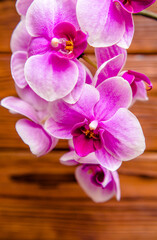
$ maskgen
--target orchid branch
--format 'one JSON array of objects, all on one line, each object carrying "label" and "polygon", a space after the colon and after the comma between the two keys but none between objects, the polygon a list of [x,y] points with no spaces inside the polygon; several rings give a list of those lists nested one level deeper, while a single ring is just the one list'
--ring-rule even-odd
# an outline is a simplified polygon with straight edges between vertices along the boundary
[{"label": "orchid branch", "polygon": [[145,10],[142,11],[138,13],[133,15],[141,15],[146,17],[149,18],[156,20],[157,20],[157,14],[156,13]]},{"label": "orchid branch", "polygon": [[85,61],[92,66],[97,69],[97,66],[90,58],[86,57],[88,56],[83,53],[80,57]]}]

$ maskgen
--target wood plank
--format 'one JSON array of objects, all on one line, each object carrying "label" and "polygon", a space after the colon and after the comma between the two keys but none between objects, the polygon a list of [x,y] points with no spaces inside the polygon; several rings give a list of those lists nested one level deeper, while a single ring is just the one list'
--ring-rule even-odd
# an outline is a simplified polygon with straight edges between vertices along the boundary
[{"label": "wood plank", "polygon": [[[156,42],[157,36],[157,22],[151,19],[146,18],[141,16],[134,16],[135,24],[135,33],[133,41],[128,51],[130,53],[157,53],[157,46]],[[0,43],[0,52],[10,52],[10,41],[11,35],[20,18],[16,12],[15,7],[15,1],[9,0],[3,0],[5,1],[0,1],[0,30],[1,34]],[[154,3],[148,10],[152,11],[157,13],[157,3]],[[87,52],[93,53],[93,48],[89,47],[88,47],[86,51]]]},{"label": "wood plank", "polygon": [[120,176],[122,195],[120,203],[113,199],[106,203],[100,204],[96,204],[91,201],[77,184],[73,176],[74,168],[61,165],[58,160],[64,152],[54,152],[46,156],[37,159],[29,153],[23,152],[1,152],[0,165],[0,222],[1,228],[0,235],[0,239],[33,240],[37,239],[44,240],[56,240],[60,239],[69,240],[96,239],[101,240],[105,238],[108,239],[128,240],[137,239],[147,239],[156,240],[157,236],[157,210],[156,206],[157,194],[156,188],[157,180],[157,153],[147,153],[135,160],[124,163],[120,169]]},{"label": "wood plank", "polygon": [[[149,92],[150,100],[144,103],[142,102],[138,102],[133,106],[132,110],[139,119],[142,125],[144,132],[146,138],[147,150],[156,150],[157,146],[157,86],[157,81],[156,83],[157,75],[156,69],[157,63],[157,55],[129,55],[125,69],[133,69],[140,72],[145,73],[152,81],[154,86],[153,90]],[[21,140],[18,136],[16,132],[14,127],[16,122],[22,116],[12,115],[6,109],[0,108],[0,148],[28,148]],[[9,62],[10,55],[2,54],[0,56],[0,99],[1,99],[9,95],[16,95],[14,88],[14,84],[11,78]],[[67,148],[67,141],[60,141],[57,148]],[[88,55],[93,61],[94,59],[94,55]],[[96,70],[91,68],[93,72]]]}]

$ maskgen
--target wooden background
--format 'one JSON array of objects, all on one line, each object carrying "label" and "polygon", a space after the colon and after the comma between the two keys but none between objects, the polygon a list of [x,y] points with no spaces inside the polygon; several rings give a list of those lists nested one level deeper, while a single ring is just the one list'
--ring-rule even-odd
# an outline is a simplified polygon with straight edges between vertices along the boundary
[{"label": "wooden background", "polygon": [[[67,149],[67,142],[61,141],[55,151],[43,157],[37,158],[30,153],[28,148],[17,135],[14,127],[15,123],[22,116],[11,115],[7,110],[0,107],[0,239],[19,240],[106,240],[114,239],[119,240],[147,239],[152,240],[157,240],[157,22],[140,16],[135,16],[135,34],[133,42],[128,52],[129,52],[126,69],[132,69],[146,74],[152,80],[154,88],[149,94],[150,101],[146,102],[137,102],[132,110],[139,119],[142,125],[146,139],[147,148],[145,153],[137,159],[124,163],[119,171],[120,177],[122,196],[120,203],[113,199],[106,203],[102,204],[96,204],[91,201],[77,184],[74,177],[74,168],[64,166],[59,163],[59,158]],[[10,57],[11,55],[9,45],[11,34],[19,19],[14,7],[15,1],[5,0],[0,2],[0,99],[9,95],[16,95],[14,88],[14,83],[11,77],[10,70]],[[87,52],[91,58],[94,58],[92,49],[88,47]],[[157,13],[157,3],[148,9]]]}]

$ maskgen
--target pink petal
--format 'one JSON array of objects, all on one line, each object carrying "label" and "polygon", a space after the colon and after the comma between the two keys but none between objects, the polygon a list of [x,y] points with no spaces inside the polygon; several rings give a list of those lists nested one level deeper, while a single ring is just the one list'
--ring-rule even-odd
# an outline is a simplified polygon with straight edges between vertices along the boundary
[{"label": "pink petal", "polygon": [[23,88],[27,86],[27,84],[24,74],[24,68],[27,58],[27,52],[18,51],[14,53],[13,54],[11,58],[11,70],[12,76],[14,80],[18,87]]},{"label": "pink petal", "polygon": [[31,88],[33,89],[33,91],[41,97],[48,101],[53,101],[60,98],[64,97],[72,91],[76,84],[78,79],[78,68],[75,62],[60,58],[53,54],[47,53],[46,53],[42,55],[37,55],[30,57],[27,61],[25,65],[25,74],[26,80]]},{"label": "pink petal", "polygon": [[[123,16],[121,13],[121,8],[117,8],[115,4],[111,0],[105,1],[107,0],[93,0],[92,2],[89,0],[83,1],[85,0],[78,0],[76,9],[77,13],[78,20],[82,30],[89,35],[88,42],[88,43],[94,47],[107,47],[113,45],[119,41],[123,35],[124,34],[125,26]],[[90,7],[90,12],[89,10]]]},{"label": "pink petal", "polygon": [[20,99],[15,97],[8,97],[4,98],[1,102],[1,105],[6,108],[12,111],[23,115],[29,118],[33,121],[37,123],[39,122],[39,120],[37,114],[37,113],[31,105]]},{"label": "pink petal", "polygon": [[57,143],[57,140],[54,138],[49,136],[45,131],[40,125],[30,121],[26,119],[20,119],[16,124],[16,129],[18,133],[24,142],[25,143],[29,146],[32,153],[38,156],[38,157],[46,154],[54,148]]},{"label": "pink petal", "polygon": [[93,85],[93,76],[89,69],[84,65],[86,72],[86,83],[90,85]]},{"label": "pink petal", "polygon": [[62,124],[55,121],[51,118],[47,119],[49,120],[46,120],[44,127],[49,134],[57,138],[62,139],[70,139],[72,138],[71,131],[72,127],[70,123],[69,122]]},{"label": "pink petal", "polygon": [[27,51],[27,49],[29,45],[30,39],[31,41],[31,37],[28,33],[26,29],[25,23],[25,19],[22,19],[16,27],[14,31],[13,32],[11,39],[11,48],[12,52],[19,51]]},{"label": "pink petal", "polygon": [[107,169],[111,171],[115,171],[116,170],[121,166],[122,162],[113,155],[108,152],[107,149],[103,148],[101,149],[96,151],[95,153],[98,161],[100,165]]},{"label": "pink petal", "polygon": [[36,38],[32,38],[29,45],[28,52],[29,57],[33,55],[42,54],[46,53],[47,51],[51,50],[50,42],[48,41],[49,40],[43,37],[38,37]]},{"label": "pink petal", "polygon": [[111,173],[113,174],[112,175],[115,183],[116,193],[116,197],[119,202],[121,195],[120,185],[118,173],[115,171]]},{"label": "pink petal", "polygon": [[53,36],[53,30],[55,25],[61,22],[68,22],[72,24],[78,29],[78,25],[76,17],[75,10],[76,7],[74,1],[72,0],[65,1],[59,0],[35,0],[31,5],[28,10],[26,17],[26,24],[28,31],[31,35],[35,37],[38,36],[46,36],[51,39]]},{"label": "pink petal", "polygon": [[70,166],[79,164],[73,159],[75,159],[75,155],[76,155],[75,151],[68,151],[70,152],[66,153],[63,155],[62,156],[60,159],[60,162],[65,165]]},{"label": "pink petal", "polygon": [[128,70],[128,73],[134,76],[135,78],[136,83],[138,81],[143,81],[148,85],[149,89],[150,90],[151,90],[153,86],[152,85],[151,81],[150,80],[146,75],[132,70]]},{"label": "pink petal", "polygon": [[16,85],[16,90],[21,99],[30,104],[34,108],[39,111],[43,111],[47,109],[48,107],[48,102],[41,98],[27,85],[26,87],[22,89],[23,88],[18,88]]},{"label": "pink petal", "polygon": [[136,86],[136,91],[133,96],[133,103],[137,100],[144,101],[148,100],[147,94],[146,87],[143,81],[136,81],[132,84],[132,89],[134,93],[134,88],[133,86]]},{"label": "pink petal", "polygon": [[76,103],[76,104],[71,105],[70,108],[76,111],[80,114],[89,119],[92,118],[94,113],[93,112],[94,107],[99,100],[100,97],[99,94],[98,90],[92,86],[87,84],[84,84],[83,89],[81,95],[79,99]]},{"label": "pink petal", "polygon": [[75,62],[77,65],[79,72],[79,74],[77,82],[74,88],[71,92],[71,93],[64,97],[63,100],[68,103],[72,104],[76,103],[79,99],[81,94],[82,94],[83,87],[85,82],[86,76],[85,68],[84,68],[83,64],[82,64],[77,60],[75,60]]},{"label": "pink petal", "polygon": [[21,15],[26,15],[26,13],[29,7],[33,1],[34,0],[17,0],[16,2],[16,6],[17,12]]},{"label": "pink petal", "polygon": [[94,143],[93,139],[90,139],[86,138],[85,134],[80,134],[79,136],[75,136],[73,137],[73,141],[76,153],[81,157],[85,157],[86,156],[90,153],[94,152],[95,150]]},{"label": "pink petal", "polygon": [[95,53],[97,61],[98,68],[105,62],[121,54],[123,55],[123,66],[120,68],[124,67],[127,57],[127,53],[125,49],[122,48],[117,46],[118,45],[114,45],[110,47],[100,48],[95,48]]},{"label": "pink petal", "polygon": [[117,44],[118,46],[126,49],[129,48],[130,45],[132,41],[134,33],[134,24],[132,14],[131,14],[126,11],[122,9],[122,13],[121,14],[123,15],[125,23],[125,31],[121,39]]},{"label": "pink petal", "polygon": [[124,57],[121,53],[120,55],[118,55],[111,59],[103,63],[96,72],[96,74],[95,74],[93,82],[94,82],[96,87],[100,84],[105,80],[108,78],[110,78],[118,75],[118,74],[122,68],[124,64]]},{"label": "pink petal", "polygon": [[130,106],[132,99],[132,93],[131,88],[128,82],[122,78],[120,77],[114,77],[106,80],[97,87],[98,90],[100,94],[100,99],[98,103],[96,104],[95,109],[94,108],[96,118],[101,119],[108,119],[115,114],[115,113],[118,109],[123,107],[126,108]]},{"label": "pink petal", "polygon": [[125,161],[130,160],[142,154],[145,149],[145,139],[139,122],[135,116],[129,111],[126,109],[120,108],[115,114],[112,118],[105,122],[103,122],[103,128],[107,130],[105,131],[104,132],[104,145],[108,152],[117,158],[117,159],[121,161]]},{"label": "pink petal", "polygon": [[80,157],[80,156],[76,154],[75,159],[78,163],[87,164],[99,164],[99,163],[96,156],[94,152],[91,153],[84,157]]},{"label": "pink petal", "polygon": [[[76,123],[81,122],[84,120],[84,116],[81,115],[69,107],[69,105],[64,102],[65,101],[59,100],[54,102],[53,103],[52,101],[50,110],[51,112],[52,118],[48,119],[45,124],[45,129],[53,136],[63,139],[70,139],[72,138],[71,131],[73,127],[74,127]],[[51,110],[52,108],[52,112]]]}]

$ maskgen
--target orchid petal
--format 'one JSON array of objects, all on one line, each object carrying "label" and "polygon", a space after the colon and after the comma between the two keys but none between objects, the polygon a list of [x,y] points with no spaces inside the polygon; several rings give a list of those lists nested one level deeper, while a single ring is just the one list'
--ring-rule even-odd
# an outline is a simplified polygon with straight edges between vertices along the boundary
[{"label": "orchid petal", "polygon": [[123,48],[128,49],[132,41],[134,33],[134,24],[132,14],[129,13],[122,9],[122,13],[121,13],[123,16],[125,20],[125,31],[122,38],[121,39],[117,44],[119,47]]},{"label": "orchid petal", "polygon": [[122,68],[124,64],[124,56],[121,54],[103,63],[96,72],[96,74],[95,74],[93,82],[94,82],[96,87],[100,84],[105,80],[112,77],[117,76],[120,71]]},{"label": "orchid petal", "polygon": [[128,82],[122,78],[120,77],[115,77],[108,79],[99,85],[97,88],[100,94],[100,99],[98,103],[96,105],[94,109],[96,118],[106,120],[104,119],[108,119],[115,114],[116,111],[120,108],[125,107],[123,108],[128,108],[130,105],[132,101],[132,93],[131,88]]},{"label": "orchid petal", "polygon": [[[143,81],[136,81],[132,84],[131,88],[132,86],[132,90],[134,94],[133,95],[133,103],[137,100],[144,101],[148,100],[147,92],[146,89],[145,85]],[[136,88],[136,93],[134,90],[135,86]]]},{"label": "orchid petal", "polygon": [[27,86],[27,84],[24,74],[24,68],[27,58],[27,52],[17,51],[18,52],[14,52],[11,58],[11,70],[12,76],[14,80],[18,87],[23,88]]},{"label": "orchid petal", "polygon": [[85,68],[84,68],[83,64],[82,64],[77,60],[75,60],[75,62],[77,65],[79,72],[79,74],[77,82],[73,90],[68,95],[63,98],[64,101],[70,104],[74,104],[79,100],[80,96],[82,93],[83,87],[85,82],[86,76]]},{"label": "orchid petal", "polygon": [[42,54],[46,53],[47,51],[51,50],[51,46],[49,41],[47,41],[49,40],[43,37],[39,37],[37,38],[32,38],[29,45],[28,52],[29,57],[33,55]]},{"label": "orchid petal", "polygon": [[18,24],[13,32],[11,39],[11,48],[12,52],[19,51],[27,51],[27,49],[29,45],[29,43],[31,39],[31,37],[28,33],[26,29],[25,23],[25,19],[22,19]]},{"label": "orchid petal", "polygon": [[127,54],[126,50],[122,48],[117,46],[118,45],[114,45],[110,47],[100,48],[95,48],[95,53],[97,61],[98,68],[105,62],[121,54],[123,55],[123,64],[121,68],[123,68],[125,64],[127,56]]},{"label": "orchid petal", "polygon": [[45,131],[40,125],[30,121],[26,119],[20,119],[16,124],[16,129],[18,133],[24,142],[25,143],[29,146],[32,153],[38,156],[38,157],[46,154],[54,148],[57,143],[57,140],[54,138],[49,136]]},{"label": "orchid petal", "polygon": [[114,156],[119,160],[121,161],[125,161],[130,160],[142,154],[145,149],[145,139],[139,122],[135,116],[128,110],[123,108],[120,108],[115,114],[112,118],[105,122],[101,123],[103,128],[106,129],[103,136],[104,138],[104,145],[108,152]]},{"label": "orchid petal", "polygon": [[78,135],[80,136],[75,136],[73,137],[73,141],[76,153],[81,157],[85,157],[86,156],[90,153],[94,152],[95,150],[94,143],[93,139],[90,139],[86,138],[85,134],[81,133],[83,134]]},{"label": "orchid petal", "polygon": [[115,171],[116,170],[121,166],[122,162],[123,161],[121,161],[107,151],[108,150],[104,148],[100,148],[102,149],[96,151],[95,153],[98,161],[100,165],[107,169],[111,171]]},{"label": "orchid petal", "polygon": [[[125,27],[124,23],[123,16],[121,13],[121,7],[115,5],[112,1],[113,0],[99,0],[99,4],[97,0],[93,0],[92,2],[89,0],[83,1],[85,0],[78,0],[76,8],[78,20],[82,30],[89,35],[88,42],[91,46],[96,47],[107,47],[112,45],[116,43],[120,40],[124,33]],[[87,19],[91,19],[88,22]],[[89,5],[90,7],[90,12],[89,9]]]},{"label": "orchid petal", "polygon": [[97,89],[90,85],[86,84],[83,87],[83,89],[80,97],[78,101],[74,104],[70,106],[71,108],[72,109],[76,111],[80,114],[89,119],[93,117],[93,110],[95,105],[99,100],[99,93]]},{"label": "orchid petal", "polygon": [[73,0],[69,0],[67,5],[67,0],[38,0],[34,0],[30,7],[29,8],[26,15],[26,23],[27,29],[30,34],[35,37],[40,36],[44,36],[50,39],[52,39],[53,35],[53,30],[56,25],[61,22],[68,22],[74,25],[76,27],[74,28],[79,28],[78,25],[75,12],[76,12],[75,8],[76,8],[75,4]]},{"label": "orchid petal", "polygon": [[24,89],[23,87],[23,89],[16,86],[16,90],[21,99],[28,103],[36,109],[36,110],[41,111],[47,110],[48,106],[48,102],[41,98],[27,85]]},{"label": "orchid petal", "polygon": [[39,120],[37,116],[37,113],[31,105],[20,99],[15,97],[8,97],[4,98],[1,102],[1,105],[6,108],[10,110],[23,115],[29,118],[33,121],[37,123],[39,122]]},{"label": "orchid petal", "polygon": [[53,54],[47,53],[46,53],[42,55],[37,55],[30,57],[27,61],[25,65],[25,72],[26,80],[31,88],[33,89],[33,91],[41,97],[48,101],[53,101],[57,99],[61,98],[65,96],[71,92],[76,84],[78,79],[78,68],[75,62],[60,58]]},{"label": "orchid petal", "polygon": [[20,15],[26,15],[27,11],[29,7],[33,1],[34,0],[17,0],[16,3],[16,7],[17,11],[19,14]]},{"label": "orchid petal", "polygon": [[73,159],[75,159],[75,155],[76,155],[75,151],[68,151],[70,152],[66,153],[63,155],[62,156],[60,159],[60,162],[65,165],[69,166],[73,165],[77,165],[79,163]]},{"label": "orchid petal", "polygon": [[116,193],[116,197],[119,202],[121,196],[120,185],[118,173],[115,171],[111,173],[113,174],[112,175],[115,183]]},{"label": "orchid petal", "polygon": [[72,126],[71,121],[69,124],[69,120],[66,124],[66,122],[63,124],[60,123],[55,121],[51,118],[47,119],[49,120],[46,120],[44,127],[49,134],[57,138],[62,139],[71,139],[72,137],[71,132]]}]

